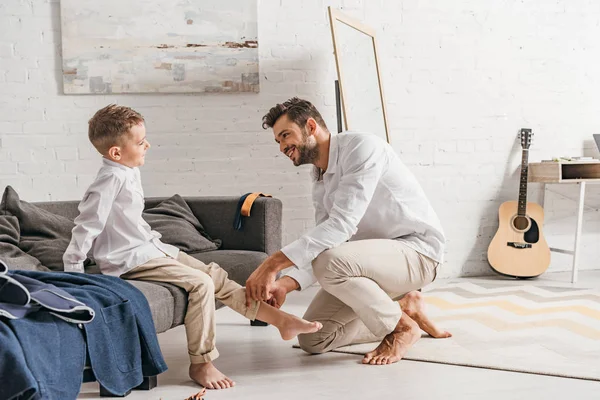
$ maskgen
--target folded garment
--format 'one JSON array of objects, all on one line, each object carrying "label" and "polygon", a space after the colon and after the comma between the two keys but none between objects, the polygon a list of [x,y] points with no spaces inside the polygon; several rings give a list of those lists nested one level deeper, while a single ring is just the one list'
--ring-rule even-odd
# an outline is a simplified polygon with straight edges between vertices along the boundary
[{"label": "folded garment", "polygon": [[0,316],[6,317],[10,319],[17,319],[25,317],[28,314],[35,311],[40,308],[30,303],[31,300],[29,292],[21,283],[7,275],[6,276],[7,268],[5,263],[0,260]]},{"label": "folded garment", "polygon": [[[94,317],[94,310],[76,299],[68,293],[52,284],[48,284],[26,276],[4,272],[0,274],[0,316],[6,317],[10,319],[20,319],[31,313],[43,309],[51,314],[68,322],[85,324],[91,322]],[[0,261],[0,268],[7,265]]]},{"label": "folded garment", "polygon": [[30,303],[31,298],[28,289],[19,282],[6,274],[0,274],[0,303],[6,303],[11,304],[17,306],[25,306]]}]

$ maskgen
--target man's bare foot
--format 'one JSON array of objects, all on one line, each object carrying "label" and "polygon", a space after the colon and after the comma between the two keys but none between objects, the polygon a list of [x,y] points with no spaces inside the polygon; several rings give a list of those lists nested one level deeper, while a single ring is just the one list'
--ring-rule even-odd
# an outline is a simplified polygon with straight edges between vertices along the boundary
[{"label": "man's bare foot", "polygon": [[217,369],[212,362],[207,362],[205,363],[199,363],[191,364],[189,370],[190,378],[200,385],[208,389],[226,389],[235,386],[235,382],[226,376]]},{"label": "man's bare foot", "polygon": [[421,336],[419,328],[416,322],[405,313],[404,312],[394,331],[384,337],[382,341],[376,349],[366,354],[362,360],[362,364],[381,365],[391,364],[399,361],[405,354],[408,350],[413,345],[419,340]]},{"label": "man's bare foot", "polygon": [[425,306],[422,294],[416,290],[408,293],[399,301],[402,311],[415,321],[421,329],[434,338],[447,338],[452,336],[452,334],[439,328],[425,315],[424,310]]},{"label": "man's bare foot", "polygon": [[283,321],[277,325],[278,330],[279,329],[281,337],[285,340],[290,340],[300,334],[304,334],[317,332],[322,328],[322,324],[319,322],[310,322],[303,319],[290,314],[289,314],[281,320]]}]

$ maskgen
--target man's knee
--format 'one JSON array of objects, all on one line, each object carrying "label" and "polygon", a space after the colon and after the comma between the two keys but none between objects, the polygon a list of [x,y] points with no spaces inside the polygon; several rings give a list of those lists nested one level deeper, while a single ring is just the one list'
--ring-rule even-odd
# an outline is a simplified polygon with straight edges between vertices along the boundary
[{"label": "man's knee", "polygon": [[314,275],[320,283],[325,279],[342,275],[349,275],[350,265],[348,255],[337,247],[325,251],[315,258],[312,263]]},{"label": "man's knee", "polygon": [[311,354],[319,354],[327,352],[331,350],[331,345],[335,337],[335,333],[319,332],[298,335],[298,339],[300,348],[304,351]]}]

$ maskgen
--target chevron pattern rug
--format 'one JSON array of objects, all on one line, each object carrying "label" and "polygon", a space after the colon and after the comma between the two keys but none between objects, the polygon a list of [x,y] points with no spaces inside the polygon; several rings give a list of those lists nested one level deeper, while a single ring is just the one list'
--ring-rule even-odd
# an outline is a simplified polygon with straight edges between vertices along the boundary
[{"label": "chevron pattern rug", "polygon": [[[437,324],[454,335],[448,339],[434,339],[426,335],[408,352],[405,359],[457,365],[593,380],[600,380],[600,290],[525,285],[508,285],[492,281],[486,282],[468,282],[450,283],[424,292],[428,313]],[[335,351],[362,355],[374,348],[377,343],[341,347]]]}]

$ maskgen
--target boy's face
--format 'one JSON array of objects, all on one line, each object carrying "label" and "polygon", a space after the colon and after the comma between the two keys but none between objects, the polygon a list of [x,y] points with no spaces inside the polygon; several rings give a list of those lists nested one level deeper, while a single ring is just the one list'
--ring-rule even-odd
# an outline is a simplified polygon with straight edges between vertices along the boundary
[{"label": "boy's face", "polygon": [[124,142],[119,146],[115,146],[108,151],[111,159],[116,162],[131,168],[142,166],[144,164],[146,151],[151,147],[146,138],[146,132],[145,125],[143,123],[130,127],[129,134],[124,136]]}]

